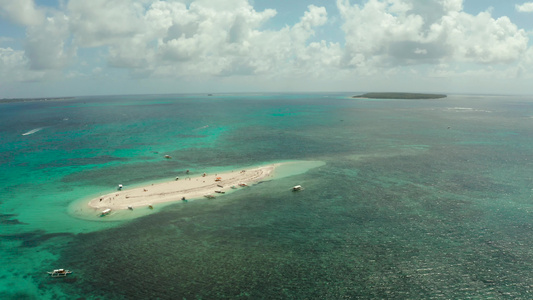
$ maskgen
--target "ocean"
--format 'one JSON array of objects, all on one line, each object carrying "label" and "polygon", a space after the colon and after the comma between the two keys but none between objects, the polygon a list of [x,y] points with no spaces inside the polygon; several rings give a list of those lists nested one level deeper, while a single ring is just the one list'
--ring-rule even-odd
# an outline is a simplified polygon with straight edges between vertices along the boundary
[{"label": "ocean", "polygon": [[[437,100],[352,99],[352,93],[316,93],[312,94],[245,94],[98,96],[59,100],[0,103],[0,282],[0,299],[490,299],[529,299],[533,297],[533,199],[533,98],[523,96],[453,95]],[[202,199],[159,207],[133,219],[81,218],[74,213],[75,207],[90,197],[111,191],[119,184],[130,186],[173,178],[188,169],[195,174],[248,167],[286,161],[322,162],[309,170],[264,182],[215,199]],[[45,273],[59,267],[74,271],[67,278],[51,278]],[[297,183],[305,188],[300,192],[289,191]]]}]

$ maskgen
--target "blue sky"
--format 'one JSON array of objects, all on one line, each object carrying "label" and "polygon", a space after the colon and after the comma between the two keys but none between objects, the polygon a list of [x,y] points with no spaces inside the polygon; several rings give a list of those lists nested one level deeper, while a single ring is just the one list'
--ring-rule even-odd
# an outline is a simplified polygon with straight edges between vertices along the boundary
[{"label": "blue sky", "polygon": [[456,93],[533,94],[533,88],[530,83],[533,78],[533,2],[523,1],[479,0],[173,0],[166,1],[153,0],[0,0],[0,98],[125,94],[253,92],[337,92],[394,91]]}]

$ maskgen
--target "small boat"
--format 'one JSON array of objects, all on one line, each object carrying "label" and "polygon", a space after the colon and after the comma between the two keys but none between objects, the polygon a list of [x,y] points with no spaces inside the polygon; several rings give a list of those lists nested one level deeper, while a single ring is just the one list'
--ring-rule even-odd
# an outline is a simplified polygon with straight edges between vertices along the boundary
[{"label": "small boat", "polygon": [[204,195],[205,198],[212,199],[216,197],[212,195]]},{"label": "small boat", "polygon": [[169,155],[168,155],[163,156],[167,159],[171,159],[172,157]]},{"label": "small boat", "polygon": [[154,208],[153,205],[149,204],[151,205],[148,205],[149,210],[150,209],[153,209]]},{"label": "small boat", "polygon": [[50,272],[46,272],[53,277],[66,277],[67,275],[72,273],[72,271],[63,269],[56,269]]},{"label": "small boat", "polygon": [[295,191],[301,191],[303,189],[301,185],[297,185],[293,187],[292,190]]},{"label": "small boat", "polygon": [[109,214],[110,214],[111,210],[109,207],[108,209],[106,209],[101,212],[101,216],[105,216]]},{"label": "small boat", "polygon": [[223,188],[223,185],[217,184],[217,187]]},{"label": "small boat", "polygon": [[242,187],[244,187],[249,186],[245,183],[239,183],[238,185]]},{"label": "small boat", "polygon": [[220,190],[216,190],[215,192],[221,194],[225,194],[225,192]]},{"label": "small boat", "polygon": [[220,181],[223,179],[220,177],[216,177],[215,181]]},{"label": "small boat", "polygon": [[231,186],[232,189],[237,189],[237,187],[235,186]]},{"label": "small boat", "polygon": [[128,206],[129,211],[130,210],[133,210],[133,207],[132,206]]},{"label": "small boat", "polygon": [[119,184],[117,188],[117,190],[120,190],[118,191],[122,190],[123,186],[122,184]]}]

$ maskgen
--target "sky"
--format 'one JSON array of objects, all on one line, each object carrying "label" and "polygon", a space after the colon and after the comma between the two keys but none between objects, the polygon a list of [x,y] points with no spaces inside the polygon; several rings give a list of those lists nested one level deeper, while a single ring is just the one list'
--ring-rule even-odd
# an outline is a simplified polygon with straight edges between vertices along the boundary
[{"label": "sky", "polygon": [[0,0],[0,98],[55,97],[98,95],[192,93],[275,92],[430,92],[452,94],[508,94],[533,95],[533,2],[508,0],[202,0]]}]

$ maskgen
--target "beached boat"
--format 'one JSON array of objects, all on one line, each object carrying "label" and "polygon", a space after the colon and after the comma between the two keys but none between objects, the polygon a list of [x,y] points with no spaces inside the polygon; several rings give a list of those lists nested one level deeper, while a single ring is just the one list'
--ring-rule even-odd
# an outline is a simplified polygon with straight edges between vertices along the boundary
[{"label": "beached boat", "polygon": [[63,269],[56,269],[50,272],[46,272],[52,277],[66,277],[67,275],[72,273],[72,271]]},{"label": "beached boat", "polygon": [[109,214],[111,211],[111,209],[109,208],[107,209],[106,209],[101,212],[101,216],[105,216]]},{"label": "beached boat", "polygon": [[133,210],[133,207],[132,206],[128,206],[129,211],[130,210]]},{"label": "beached boat", "polygon": [[215,193],[224,194],[225,194],[225,192],[221,190],[216,190]]},{"label": "beached boat", "polygon": [[249,186],[245,183],[239,183],[238,185],[242,187],[244,187]]},{"label": "beached boat", "polygon": [[152,204],[148,205],[149,210],[150,209],[153,209],[154,208]]},{"label": "beached boat", "polygon": [[295,191],[301,191],[303,189],[301,185],[297,185],[293,187],[292,190]]},{"label": "beached boat", "polygon": [[212,199],[216,197],[212,195],[204,195],[205,198]]}]

